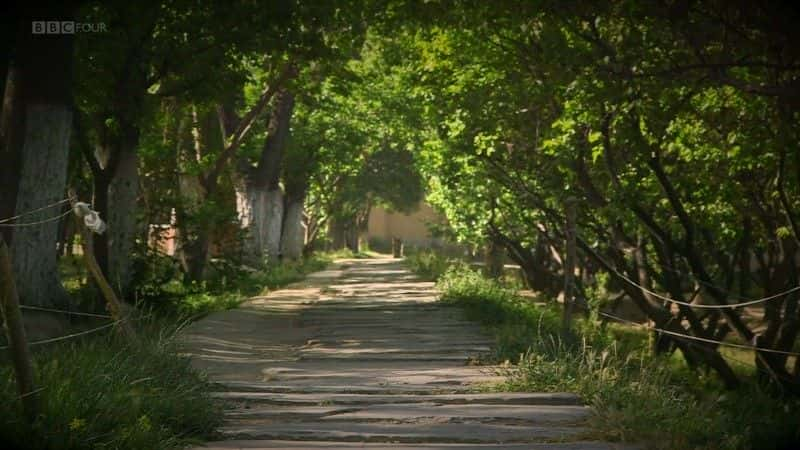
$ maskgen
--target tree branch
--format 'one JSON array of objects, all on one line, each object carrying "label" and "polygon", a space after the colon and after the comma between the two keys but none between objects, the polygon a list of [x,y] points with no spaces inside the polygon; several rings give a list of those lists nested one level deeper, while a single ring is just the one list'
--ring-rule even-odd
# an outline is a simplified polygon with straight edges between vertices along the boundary
[{"label": "tree branch", "polygon": [[294,63],[290,62],[283,69],[280,73],[269,85],[262,93],[259,99],[253,107],[245,114],[232,134],[228,137],[225,147],[211,170],[204,179],[204,184],[207,188],[214,184],[217,178],[224,168],[227,163],[235,154],[250,130],[257,116],[261,113],[280,87],[287,81],[297,75],[297,69]]}]

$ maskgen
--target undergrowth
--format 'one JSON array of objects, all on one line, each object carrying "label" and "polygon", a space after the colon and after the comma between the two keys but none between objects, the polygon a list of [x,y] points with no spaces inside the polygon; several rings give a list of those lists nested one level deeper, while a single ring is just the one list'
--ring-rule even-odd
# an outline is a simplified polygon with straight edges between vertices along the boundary
[{"label": "undergrowth", "polygon": [[[173,261],[167,258],[155,258],[136,283],[137,310],[150,312],[146,318],[135,321],[139,337],[136,343],[126,343],[114,335],[97,333],[80,338],[34,348],[33,359],[35,384],[40,390],[39,416],[34,423],[27,423],[22,413],[14,377],[9,361],[0,358],[0,449],[128,449],[143,450],[184,448],[212,437],[221,420],[222,413],[209,396],[210,386],[201,374],[192,369],[188,359],[180,356],[174,339],[180,325],[211,312],[235,307],[246,299],[303,279],[308,273],[322,269],[332,260],[331,256],[321,255],[294,262],[287,262],[256,270],[235,266],[222,261],[213,261],[208,280],[202,283],[182,283]],[[62,275],[66,287],[79,306],[98,304],[97,293],[93,292],[78,257],[62,260]],[[82,326],[89,329],[96,324],[86,323]]]},{"label": "undergrowth", "polygon": [[325,258],[330,260],[341,259],[366,259],[373,258],[381,255],[368,249],[363,249],[357,252],[355,252],[348,248],[344,248],[338,250],[330,251],[322,254]]},{"label": "undergrowth", "polygon": [[648,354],[646,335],[584,318],[576,321],[573,338],[566,341],[560,336],[560,311],[556,305],[534,302],[462,265],[453,266],[441,276],[438,283],[442,301],[462,307],[470,318],[483,322],[497,338],[495,359],[506,362],[508,380],[500,389],[514,391],[576,392],[594,411],[590,424],[594,437],[616,441],[644,443],[648,449],[732,450],[736,449],[785,450],[800,448],[800,428],[797,421],[800,405],[799,399],[783,397],[762,387],[752,379],[746,380],[743,387],[735,391],[725,391],[714,377],[706,374],[676,369],[674,362]]},{"label": "undergrowth", "polygon": [[411,270],[422,278],[433,282],[443,275],[448,268],[456,260],[445,257],[434,251],[422,250],[409,254],[405,258],[405,262]]},{"label": "undergrowth", "polygon": [[0,417],[0,442],[3,449],[178,449],[210,437],[220,423],[221,413],[208,394],[209,387],[205,379],[190,367],[188,359],[177,355],[173,338],[176,328],[159,322],[151,322],[139,330],[140,337],[136,343],[126,343],[112,335],[99,335],[50,345],[34,353],[33,360],[36,386],[40,389],[40,414],[33,424],[26,423],[20,410],[15,381],[9,363],[0,364]]},{"label": "undergrowth", "polygon": [[136,295],[138,304],[143,307],[155,309],[157,313],[173,316],[198,318],[211,312],[234,308],[247,299],[256,295],[265,295],[270,291],[304,279],[307,274],[324,269],[334,258],[326,253],[299,260],[269,265],[259,270],[226,264],[224,260],[214,261],[212,274],[206,281],[199,283],[185,283],[173,276],[164,278],[155,277],[138,285]]}]

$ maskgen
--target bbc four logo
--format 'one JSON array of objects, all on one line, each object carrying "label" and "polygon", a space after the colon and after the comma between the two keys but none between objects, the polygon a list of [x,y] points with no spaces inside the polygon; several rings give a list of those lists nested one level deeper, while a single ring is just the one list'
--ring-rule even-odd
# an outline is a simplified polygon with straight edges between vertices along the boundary
[{"label": "bbc four logo", "polygon": [[32,34],[66,34],[107,32],[106,25],[104,22],[94,23],[88,23],[69,21],[32,21]]}]

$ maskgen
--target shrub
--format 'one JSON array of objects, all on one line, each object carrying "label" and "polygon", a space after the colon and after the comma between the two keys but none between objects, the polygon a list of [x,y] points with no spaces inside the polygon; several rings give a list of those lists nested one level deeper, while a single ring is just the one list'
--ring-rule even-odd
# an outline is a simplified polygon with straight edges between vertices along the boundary
[{"label": "shrub", "polygon": [[485,323],[497,338],[497,359],[518,362],[507,368],[507,381],[500,389],[518,391],[576,392],[593,408],[594,414],[590,420],[594,434],[603,439],[644,442],[652,449],[772,449],[795,449],[800,441],[800,431],[796,424],[800,401],[795,398],[785,398],[762,390],[754,380],[735,392],[724,392],[715,380],[700,374],[675,369],[667,360],[649,356],[646,337],[641,331],[636,338],[630,329],[621,330],[586,319],[578,319],[575,324],[577,340],[565,343],[560,336],[560,309],[557,305],[531,302],[499,282],[483,278],[479,273],[461,265],[448,269],[438,282],[442,301],[463,307],[469,317]]},{"label": "shrub", "polygon": [[[188,360],[177,355],[172,337],[174,333],[164,331],[148,333],[143,329],[140,343],[126,344],[111,336],[98,336],[53,345],[34,354],[36,384],[41,390],[41,415],[32,426],[23,419],[16,396],[16,388],[11,368],[6,364],[0,366],[0,414],[3,419],[0,425],[0,440],[6,448],[57,449],[162,449],[179,448],[211,436],[222,415],[208,394],[209,384],[191,368]],[[151,326],[152,331],[163,327]]]},{"label": "shrub", "polygon": [[412,271],[421,277],[427,280],[434,281],[440,278],[450,266],[454,264],[456,260],[447,258],[434,251],[421,250],[407,255],[405,259],[406,263]]},{"label": "shrub", "polygon": [[158,312],[170,316],[187,316],[195,318],[211,312],[234,308],[251,296],[269,291],[303,279],[308,273],[323,269],[332,259],[327,255],[317,255],[297,261],[289,261],[267,266],[260,270],[247,269],[242,266],[237,266],[225,260],[215,260],[212,265],[213,274],[206,282],[186,284],[176,278],[168,279],[158,279],[157,283],[149,284],[145,293],[137,299],[141,307],[154,309]]}]

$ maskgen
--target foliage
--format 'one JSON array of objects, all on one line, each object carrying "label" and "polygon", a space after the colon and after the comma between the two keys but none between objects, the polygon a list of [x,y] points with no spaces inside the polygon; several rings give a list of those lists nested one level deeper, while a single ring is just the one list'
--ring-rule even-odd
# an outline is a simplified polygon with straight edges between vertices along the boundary
[{"label": "foliage", "polygon": [[144,308],[152,308],[159,314],[196,319],[211,312],[234,308],[253,295],[264,295],[273,290],[301,280],[309,273],[323,269],[334,258],[327,254],[320,254],[296,261],[288,261],[267,266],[259,271],[216,261],[218,269],[216,276],[206,281],[187,284],[176,278],[168,279],[153,279],[153,284],[140,284],[139,305]]},{"label": "foliage", "polygon": [[509,379],[501,388],[518,391],[554,392],[576,392],[594,409],[590,422],[593,435],[614,441],[646,442],[650,449],[790,449],[800,440],[797,428],[793,426],[800,403],[796,398],[783,398],[751,381],[740,391],[723,391],[717,383],[696,375],[686,376],[663,359],[646,355],[644,335],[626,345],[619,344],[615,330],[608,328],[600,331],[591,323],[580,323],[577,343],[565,344],[560,337],[560,318],[557,310],[543,304],[535,304],[519,296],[515,292],[464,267],[455,266],[446,273],[437,285],[441,291],[441,300],[464,308],[468,316],[487,325],[497,339],[497,358],[518,363],[507,368]]},{"label": "foliage", "polygon": [[[396,63],[384,78],[404,81],[413,106],[401,110],[408,122],[420,126],[416,160],[426,184],[428,201],[445,214],[454,234],[463,242],[478,246],[488,238],[504,246],[512,259],[522,267],[530,286],[560,273],[564,252],[565,203],[569,197],[577,200],[578,264],[587,275],[579,287],[584,293],[607,287],[631,300],[660,327],[679,325],[672,331],[695,336],[729,336],[751,343],[758,333],[759,345],[789,352],[797,345],[798,329],[781,325],[798,320],[797,296],[783,296],[765,304],[765,319],[752,324],[744,311],[726,310],[707,317],[687,307],[676,311],[653,302],[623,276],[679,300],[717,303],[766,296],[798,285],[796,258],[777,256],[797,253],[798,202],[797,159],[788,155],[797,134],[797,114],[786,107],[796,100],[797,65],[760,47],[765,40],[787,49],[776,28],[794,34],[786,17],[797,15],[777,6],[761,9],[749,21],[750,9],[740,4],[726,6],[704,2],[688,5],[622,1],[601,5],[544,1],[524,4],[509,2],[457,7],[422,26],[408,25],[378,39],[385,59]],[[677,349],[697,366],[710,367],[733,388],[739,381],[722,357],[674,340],[663,348],[669,353]],[[785,358],[764,354],[758,361],[769,365],[775,382],[796,389],[798,368],[787,370]],[[732,29],[749,31],[731,36]]]},{"label": "foliage", "polygon": [[173,340],[176,329],[154,320],[140,329],[140,343],[127,344],[112,336],[97,336],[51,345],[34,354],[34,372],[37,376],[36,385],[42,388],[41,415],[35,424],[29,425],[19,410],[13,373],[9,364],[0,365],[2,405],[0,429],[0,442],[5,443],[4,448],[69,449],[123,448],[130,449],[178,449],[212,436],[221,419],[221,413],[210,399],[208,383],[191,368],[188,359],[177,355]]},{"label": "foliage", "polygon": [[331,260],[346,259],[366,259],[371,258],[376,256],[376,254],[370,251],[364,251],[354,252],[348,248],[343,248],[345,249],[336,250],[323,253],[324,257]]},{"label": "foliage", "polygon": [[[751,343],[780,353],[758,352],[759,377],[800,393],[800,365],[784,356],[800,346],[800,293],[775,295],[799,285],[800,219],[800,45],[798,9],[774,3],[617,0],[600,4],[565,0],[468,2],[430,1],[265,2],[237,1],[221,4],[167,0],[142,4],[83,1],[76,12],[79,22],[108,24],[108,32],[76,34],[74,92],[76,117],[68,180],[108,220],[111,205],[142,224],[95,239],[100,265],[108,265],[109,241],[125,251],[115,257],[137,268],[132,291],[137,303],[171,315],[195,315],[235,306],[247,296],[297,280],[321,264],[316,258],[250,270],[240,265],[243,236],[254,227],[244,217],[240,194],[257,167],[277,173],[288,204],[304,204],[308,254],[315,246],[350,247],[356,257],[373,206],[409,212],[424,198],[447,217],[447,235],[470,247],[502,246],[540,296],[533,303],[499,283],[489,283],[465,266],[444,273],[449,261],[432,254],[412,254],[408,263],[425,278],[438,279],[448,301],[464,304],[474,316],[490,321],[501,339],[500,358],[516,360],[532,342],[541,344],[522,366],[535,375],[521,385],[581,390],[610,418],[622,410],[617,436],[627,439],[626,422],[642,402],[653,402],[652,415],[641,414],[675,435],[674,446],[704,445],[710,433],[729,430],[740,401],[720,401],[710,422],[685,423],[667,410],[669,398],[686,418],[698,415],[710,404],[691,396],[690,382],[710,371],[730,388],[750,383],[718,347],[664,337],[657,349],[664,358],[682,357],[692,370],[681,371],[682,384],[655,362],[628,368],[630,355],[647,355],[642,338],[601,322],[596,313],[611,296],[633,302],[654,325],[690,336]],[[592,311],[576,330],[589,343],[548,341],[558,322],[552,307],[563,271],[566,203],[576,205],[579,289]],[[270,92],[295,98],[288,140],[275,161],[262,161],[278,105]],[[706,311],[655,300],[647,290],[681,301],[720,304],[760,297],[772,298],[759,307]],[[151,226],[178,231],[176,260],[149,251]],[[755,437],[763,429],[739,427],[723,448],[780,441]],[[91,303],[95,296],[75,271],[65,282],[77,303]],[[609,391],[593,387],[583,371],[609,377]],[[125,170],[121,161],[138,161],[138,171]],[[779,411],[763,420],[783,421]]]},{"label": "foliage", "polygon": [[443,256],[438,252],[431,250],[421,250],[412,253],[406,256],[404,261],[412,271],[424,279],[431,281],[436,281],[443,276],[454,260]]},{"label": "foliage", "polygon": [[407,122],[401,120],[398,109],[402,103],[402,87],[396,79],[382,76],[385,70],[389,70],[374,39],[369,37],[359,58],[346,63],[346,73],[328,78],[322,84],[319,92],[297,111],[301,127],[295,126],[294,149],[314,148],[316,169],[309,173],[309,195],[306,203],[315,224],[343,223],[350,228],[362,228],[371,208],[378,205],[394,210],[409,212],[414,209],[423,196],[423,183],[412,151],[418,143],[415,135]]}]

